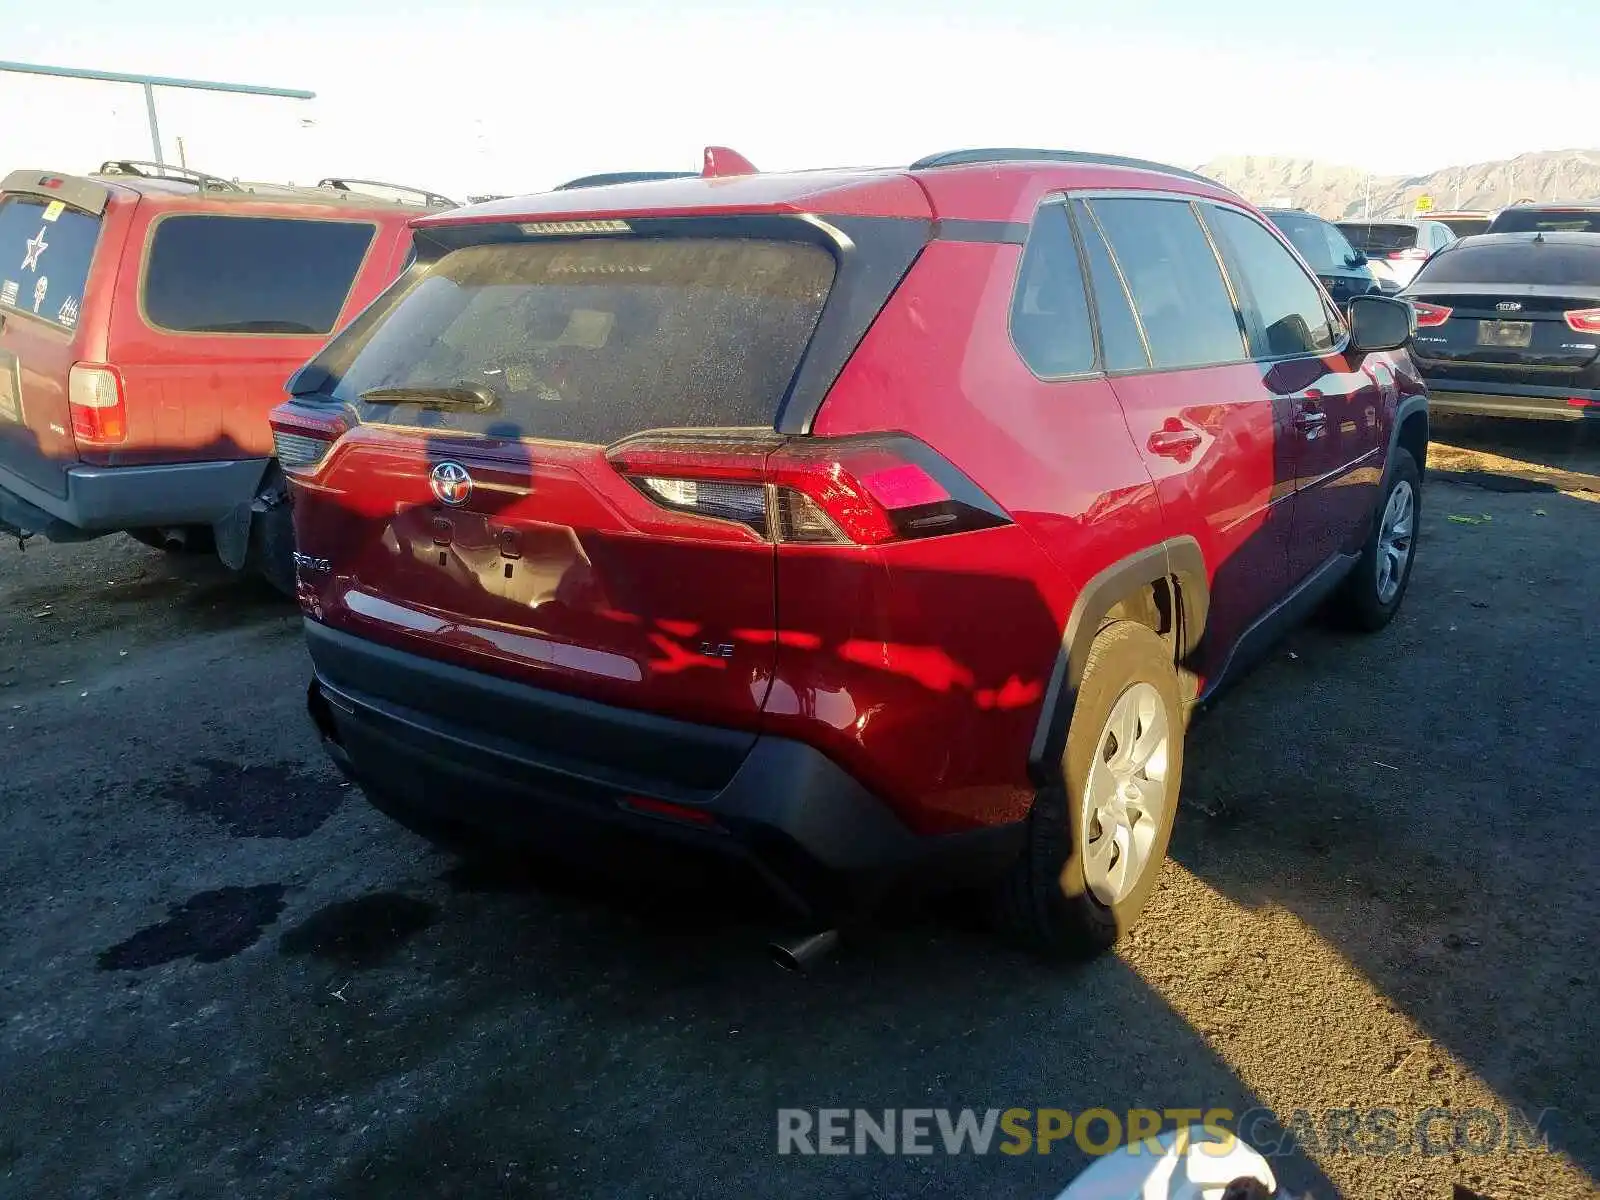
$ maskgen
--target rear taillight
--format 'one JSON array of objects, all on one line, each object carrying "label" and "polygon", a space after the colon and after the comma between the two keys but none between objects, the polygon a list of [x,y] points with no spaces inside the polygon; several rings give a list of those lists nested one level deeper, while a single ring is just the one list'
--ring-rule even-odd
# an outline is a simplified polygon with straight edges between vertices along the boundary
[{"label": "rear taillight", "polygon": [[1576,332],[1590,334],[1600,334],[1600,308],[1595,309],[1573,310],[1565,312],[1565,319],[1570,328]]},{"label": "rear taillight", "polygon": [[741,438],[716,435],[646,433],[619,442],[607,451],[607,459],[647,497],[664,508],[697,516],[739,522],[770,542],[868,545],[968,531],[1010,522],[1004,510],[949,462],[915,438],[900,434],[855,438]]},{"label": "rear taillight", "polygon": [[69,407],[75,440],[89,443],[114,444],[124,442],[127,436],[126,408],[123,383],[119,370],[108,365],[91,363],[75,363],[69,370]]},{"label": "rear taillight", "polygon": [[1413,300],[1411,303],[1416,315],[1416,325],[1420,328],[1429,328],[1443,325],[1452,316],[1453,308]]},{"label": "rear taillight", "polygon": [[350,428],[341,411],[328,414],[311,412],[299,405],[289,403],[274,410],[269,419],[273,435],[275,456],[281,469],[288,475],[310,476],[315,474],[336,442]]},{"label": "rear taillight", "polygon": [[1386,257],[1392,260],[1406,260],[1411,261],[1424,260],[1429,257],[1428,251],[1417,247],[1413,247],[1390,252]]}]

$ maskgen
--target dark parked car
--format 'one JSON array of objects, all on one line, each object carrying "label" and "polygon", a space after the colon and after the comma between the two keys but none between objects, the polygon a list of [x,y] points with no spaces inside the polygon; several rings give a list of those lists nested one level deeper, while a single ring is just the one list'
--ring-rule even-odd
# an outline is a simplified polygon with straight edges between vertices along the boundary
[{"label": "dark parked car", "polygon": [[1415,353],[1439,410],[1503,416],[1572,419],[1600,417],[1600,238],[1593,234],[1552,232],[1483,235],[1463,240],[1431,259],[1405,294],[1417,312]]},{"label": "dark parked car", "polygon": [[1423,263],[1434,253],[1456,240],[1456,236],[1446,224],[1430,220],[1406,220],[1356,221],[1339,221],[1338,226],[1355,248],[1366,254],[1374,274],[1388,291],[1398,291],[1410,283]]},{"label": "dark parked car", "polygon": [[1496,215],[1486,231],[1492,233],[1533,232],[1569,232],[1600,233],[1600,202],[1579,203],[1527,204],[1506,208]]},{"label": "dark parked car", "polygon": [[327,179],[314,188],[242,183],[171,167],[119,159],[86,176],[22,169],[0,181],[0,532],[76,542],[122,531],[165,550],[214,551],[232,568],[256,568],[285,590],[293,588],[292,535],[267,420],[288,376],[397,275],[411,243],[407,223],[420,212],[450,204],[435,193],[359,180]]},{"label": "dark parked car", "polygon": [[675,840],[744,862],[821,923],[849,916],[901,883],[987,884],[1003,927],[1046,953],[1100,951],[1134,920],[1154,890],[1176,813],[1188,715],[1324,598],[1358,628],[1381,629],[1400,606],[1413,560],[1428,422],[1425,393],[1406,352],[1412,314],[1403,301],[1358,295],[1346,320],[1273,226],[1230,191],[1189,172],[1133,160],[1064,152],[997,150],[939,154],[906,168],[693,178],[548,193],[415,223],[416,265],[296,377],[273,422],[293,484],[302,605],[315,673],[308,706],[329,753],[378,808],[446,846],[486,837],[563,846],[581,829]]},{"label": "dark parked car", "polygon": [[1383,290],[1368,264],[1366,255],[1353,247],[1338,227],[1331,222],[1303,210],[1267,209],[1262,212],[1276,225],[1316,273],[1332,298],[1343,308],[1353,296],[1375,293]]}]

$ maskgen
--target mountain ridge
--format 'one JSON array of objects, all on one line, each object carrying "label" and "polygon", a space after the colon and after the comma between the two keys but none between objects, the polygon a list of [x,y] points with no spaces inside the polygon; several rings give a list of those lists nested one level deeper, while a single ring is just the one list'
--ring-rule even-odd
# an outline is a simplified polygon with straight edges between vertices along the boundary
[{"label": "mountain ridge", "polygon": [[1372,217],[1412,217],[1419,197],[1431,197],[1433,211],[1476,210],[1493,211],[1516,202],[1600,199],[1600,148],[1527,152],[1512,158],[1446,167],[1435,171],[1411,175],[1378,175],[1359,168],[1309,159],[1266,155],[1224,156],[1200,165],[1198,172],[1223,183],[1256,204],[1301,208],[1331,219],[1358,219],[1369,212]]}]

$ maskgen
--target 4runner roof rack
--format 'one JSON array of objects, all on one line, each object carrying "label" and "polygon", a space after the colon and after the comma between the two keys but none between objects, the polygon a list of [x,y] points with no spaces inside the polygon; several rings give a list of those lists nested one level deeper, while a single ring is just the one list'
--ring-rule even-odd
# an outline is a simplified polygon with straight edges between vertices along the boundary
[{"label": "4runner roof rack", "polygon": [[159,179],[167,179],[194,184],[200,191],[219,191],[236,192],[242,190],[237,184],[229,180],[198,171],[145,160],[131,159],[103,161],[96,175],[120,175]]},{"label": "4runner roof rack", "polygon": [[624,171],[590,175],[571,180],[558,186],[552,190],[567,190],[636,182],[643,182],[679,178],[694,178],[696,173],[673,171]]},{"label": "4runner roof rack", "polygon": [[1052,149],[999,147],[949,151],[928,156],[911,163],[912,170],[991,163],[1029,161],[1047,161],[1125,167],[1156,171],[1215,186],[1224,186],[1211,179],[1192,171],[1155,161],[1117,155]]},{"label": "4runner roof rack", "polygon": [[380,188],[419,197],[424,206],[432,208],[452,208],[459,207],[457,202],[441,194],[425,189],[384,181],[339,177],[328,177],[318,181],[317,187],[345,192],[359,192],[364,188]]}]

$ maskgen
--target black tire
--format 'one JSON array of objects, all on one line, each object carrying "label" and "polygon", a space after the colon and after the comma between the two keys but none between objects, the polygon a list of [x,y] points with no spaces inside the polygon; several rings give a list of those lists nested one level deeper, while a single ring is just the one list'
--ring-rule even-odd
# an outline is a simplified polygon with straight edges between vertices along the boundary
[{"label": "black tire", "polygon": [[209,554],[215,551],[215,537],[210,526],[183,526],[183,539],[168,540],[166,529],[154,528],[131,529],[126,531],[134,540],[153,548],[176,554]]},{"label": "black tire", "polygon": [[[1364,632],[1376,632],[1386,627],[1398,611],[1405,596],[1415,558],[1417,537],[1420,529],[1421,472],[1409,451],[1397,450],[1387,481],[1376,506],[1367,540],[1357,563],[1332,599],[1330,614],[1339,626]],[[1409,489],[1411,509],[1410,531],[1397,588],[1386,600],[1380,592],[1378,564],[1382,546],[1385,515],[1396,492],[1402,486]]]},{"label": "black tire", "polygon": [[[997,887],[992,910],[1000,931],[1028,949],[1054,959],[1087,959],[1108,950],[1134,923],[1156,888],[1172,831],[1183,768],[1183,715],[1171,646],[1152,630],[1133,621],[1120,621],[1107,626],[1097,636],[1088,653],[1063,756],[1063,786],[1044,789],[1037,796],[1029,818],[1026,851]],[[1165,809],[1157,825],[1146,866],[1129,891],[1113,904],[1104,903],[1088,887],[1079,835],[1089,770],[1104,744],[1102,736],[1114,704],[1129,688],[1141,683],[1152,685],[1165,711],[1168,731]]]}]

